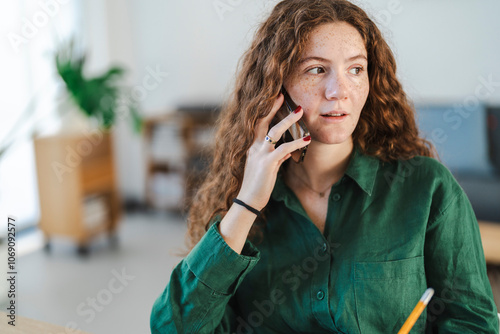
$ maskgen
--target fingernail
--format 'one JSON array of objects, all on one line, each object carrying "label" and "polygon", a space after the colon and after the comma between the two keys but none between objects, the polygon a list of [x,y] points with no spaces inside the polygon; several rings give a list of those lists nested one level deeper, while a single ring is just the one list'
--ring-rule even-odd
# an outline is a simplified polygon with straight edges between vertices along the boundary
[{"label": "fingernail", "polygon": [[294,113],[298,113],[302,108],[303,107],[299,106],[294,110]]},{"label": "fingernail", "polygon": [[311,140],[311,136],[309,135],[305,137],[302,139],[305,141],[310,141]]}]

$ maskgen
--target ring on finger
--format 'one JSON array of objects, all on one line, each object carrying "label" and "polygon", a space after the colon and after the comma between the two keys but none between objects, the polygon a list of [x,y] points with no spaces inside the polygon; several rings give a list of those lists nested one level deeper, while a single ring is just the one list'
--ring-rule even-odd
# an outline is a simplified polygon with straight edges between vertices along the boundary
[{"label": "ring on finger", "polygon": [[270,142],[269,143],[274,145],[277,144],[277,141],[273,140],[269,135],[266,135],[265,140],[266,142]]}]

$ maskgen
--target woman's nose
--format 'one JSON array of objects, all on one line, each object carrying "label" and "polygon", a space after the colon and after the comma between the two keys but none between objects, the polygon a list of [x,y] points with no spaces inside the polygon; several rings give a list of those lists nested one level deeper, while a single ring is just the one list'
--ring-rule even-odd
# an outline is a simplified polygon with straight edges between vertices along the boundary
[{"label": "woman's nose", "polygon": [[347,98],[347,86],[344,78],[340,75],[332,74],[330,78],[328,78],[325,89],[325,97],[329,100],[342,100]]}]

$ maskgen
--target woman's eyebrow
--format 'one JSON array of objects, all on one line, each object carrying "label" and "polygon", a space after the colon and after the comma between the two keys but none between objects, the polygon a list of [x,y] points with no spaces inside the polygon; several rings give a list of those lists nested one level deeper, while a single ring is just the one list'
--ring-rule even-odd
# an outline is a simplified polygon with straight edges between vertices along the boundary
[{"label": "woman's eyebrow", "polygon": [[[329,63],[331,61],[325,58],[314,56],[312,56],[310,57],[303,58],[299,60],[298,64],[301,64],[310,61],[314,60],[316,61],[325,62]],[[367,62],[367,58],[366,56],[362,54],[358,54],[358,55],[353,56],[346,59],[347,62],[352,61],[358,59],[365,59]]]}]

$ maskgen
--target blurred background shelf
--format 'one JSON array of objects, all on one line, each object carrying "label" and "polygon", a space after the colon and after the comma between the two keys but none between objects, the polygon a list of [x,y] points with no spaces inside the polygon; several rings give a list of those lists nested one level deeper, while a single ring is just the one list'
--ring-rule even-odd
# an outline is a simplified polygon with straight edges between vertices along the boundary
[{"label": "blurred background shelf", "polygon": [[194,106],[192,107],[181,107],[174,112],[164,115],[149,118],[145,120],[144,131],[144,137],[146,145],[146,204],[152,208],[179,211],[185,211],[200,182],[204,176],[209,164],[209,154],[214,145],[214,127],[220,108],[216,106]]}]

